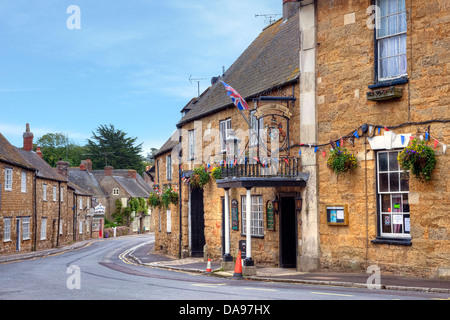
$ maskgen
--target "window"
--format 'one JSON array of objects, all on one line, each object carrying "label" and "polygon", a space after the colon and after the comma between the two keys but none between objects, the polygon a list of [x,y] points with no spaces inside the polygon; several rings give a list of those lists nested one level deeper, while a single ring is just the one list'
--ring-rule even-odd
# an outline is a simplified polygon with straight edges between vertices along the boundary
[{"label": "window", "polygon": [[377,54],[378,59],[377,64],[378,68],[377,72],[379,81],[387,80],[407,76],[406,38],[407,24],[405,4],[405,0],[377,0],[378,13],[376,30]]},{"label": "window", "polygon": [[3,219],[4,235],[3,240],[4,242],[12,240],[11,239],[11,218],[5,218]]},{"label": "window", "polygon": [[113,191],[113,195],[119,195],[119,188],[114,188]]},{"label": "window", "polygon": [[172,160],[170,155],[166,157],[166,176],[167,180],[172,180]]},{"label": "window", "polygon": [[12,187],[13,169],[11,168],[5,168],[5,191],[12,191]]},{"label": "window", "polygon": [[63,233],[63,219],[60,219],[59,228],[59,234],[62,235]]},{"label": "window", "polygon": [[252,111],[251,114],[251,118],[250,120],[251,124],[251,128],[250,147],[257,146],[258,144],[258,139],[259,129],[260,131],[263,127],[264,119],[260,117],[259,121],[256,117],[256,111]]},{"label": "window", "polygon": [[195,130],[192,130],[188,132],[188,160],[194,160],[195,158]]},{"label": "window", "polygon": [[83,199],[81,198],[79,198],[79,209],[82,210],[83,208]]},{"label": "window", "polygon": [[60,198],[61,196],[60,200],[61,198],[60,202],[64,202],[63,199],[63,189],[64,191],[63,187],[60,187]]},{"label": "window", "polygon": [[83,222],[81,221],[79,221],[79,234],[82,234],[83,232]]},{"label": "window", "polygon": [[47,185],[45,184],[43,184],[43,200],[46,201],[47,201]]},{"label": "window", "polygon": [[57,200],[57,187],[55,186],[53,186],[53,201],[56,202]]},{"label": "window", "polygon": [[[263,196],[251,196],[251,236],[264,236],[263,211]],[[242,229],[244,235],[247,231],[246,228],[246,196],[241,196],[242,211]]]},{"label": "window", "polygon": [[221,148],[221,152],[226,152],[226,140],[228,133],[229,130],[231,130],[231,119],[225,119],[227,120],[220,121],[219,126],[220,134]]},{"label": "window", "polygon": [[397,161],[397,157],[400,151],[392,151],[377,153],[377,176],[378,180],[377,191],[377,195],[379,203],[379,228],[381,237],[410,238],[410,212],[408,194],[409,196],[409,173],[404,173]]},{"label": "window", "polygon": [[171,233],[171,210],[167,210],[167,233]]},{"label": "window", "polygon": [[22,235],[22,239],[25,240],[29,240],[30,238],[30,218],[28,217],[22,219],[22,231],[23,231]]},{"label": "window", "polygon": [[42,240],[46,240],[47,228],[47,218],[42,218],[41,223],[41,230],[40,239]]},{"label": "window", "polygon": [[21,191],[22,193],[26,193],[27,191],[27,182],[26,177],[27,179],[26,172],[27,171],[22,171],[21,178]]}]

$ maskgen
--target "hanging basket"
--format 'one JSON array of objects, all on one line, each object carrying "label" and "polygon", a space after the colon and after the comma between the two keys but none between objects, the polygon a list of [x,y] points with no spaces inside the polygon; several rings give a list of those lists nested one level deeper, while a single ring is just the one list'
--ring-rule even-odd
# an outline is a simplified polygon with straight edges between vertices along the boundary
[{"label": "hanging basket", "polygon": [[327,166],[335,172],[338,176],[339,174],[351,171],[357,168],[357,161],[354,155],[344,148],[338,147],[331,151],[331,153],[327,161]]},{"label": "hanging basket", "polygon": [[435,167],[436,163],[436,157],[433,149],[426,145],[424,141],[418,142],[418,140],[414,139],[411,144],[402,151],[398,156],[398,162],[402,169],[406,171],[410,171],[419,181],[423,182],[427,182],[432,180],[432,172]]}]

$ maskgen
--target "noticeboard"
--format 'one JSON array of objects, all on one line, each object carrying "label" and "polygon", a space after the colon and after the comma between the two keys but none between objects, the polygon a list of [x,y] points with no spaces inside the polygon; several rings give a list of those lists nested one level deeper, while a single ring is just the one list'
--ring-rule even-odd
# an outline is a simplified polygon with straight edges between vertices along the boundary
[{"label": "noticeboard", "polygon": [[329,225],[342,226],[347,226],[348,224],[348,206],[346,205],[333,205],[331,206],[327,206],[326,212],[327,216],[327,224]]},{"label": "noticeboard", "polygon": [[239,229],[239,220],[238,207],[239,209],[238,201],[235,199],[234,198],[231,202],[231,210],[232,226],[232,230],[238,231]]}]

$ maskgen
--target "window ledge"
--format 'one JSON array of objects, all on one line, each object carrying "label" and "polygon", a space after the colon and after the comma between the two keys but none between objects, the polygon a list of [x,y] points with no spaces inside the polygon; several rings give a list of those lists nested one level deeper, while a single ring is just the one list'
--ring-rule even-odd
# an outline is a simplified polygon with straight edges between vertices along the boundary
[{"label": "window ledge", "polygon": [[376,244],[386,244],[393,245],[408,246],[412,246],[412,244],[411,239],[399,239],[387,238],[383,238],[377,237],[376,239],[372,240],[371,239],[371,243]]},{"label": "window ledge", "polygon": [[400,78],[389,80],[378,82],[372,85],[369,85],[368,88],[370,89],[374,89],[378,88],[391,86],[408,83],[409,79],[406,77],[402,77]]}]

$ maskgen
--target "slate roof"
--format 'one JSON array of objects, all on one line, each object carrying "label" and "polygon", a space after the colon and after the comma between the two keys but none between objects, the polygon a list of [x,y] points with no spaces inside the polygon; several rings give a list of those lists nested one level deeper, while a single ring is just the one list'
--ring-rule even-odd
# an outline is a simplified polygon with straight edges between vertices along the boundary
[{"label": "slate roof", "polygon": [[172,135],[163,145],[153,156],[155,159],[163,154],[172,150],[179,142],[179,134],[177,129]]},{"label": "slate roof", "polygon": [[33,167],[37,169],[37,177],[50,180],[62,182],[67,182],[68,180],[64,177],[59,174],[44,160],[33,151],[26,151],[15,147],[16,149],[26,161],[30,163]]},{"label": "slate roof", "polygon": [[95,197],[108,197],[109,195],[105,192],[96,179],[93,174],[88,171],[83,171],[78,168],[68,168],[69,181],[70,181]]},{"label": "slate roof", "polygon": [[150,192],[149,192],[139,183],[134,179],[132,178],[128,178],[120,176],[113,176],[113,177],[127,192],[131,197],[138,197],[147,198],[150,196]]},{"label": "slate roof", "polygon": [[6,138],[0,133],[0,160],[9,164],[21,167],[27,169],[32,170],[36,170],[33,165],[23,158],[21,154],[16,147],[12,146]]},{"label": "slate roof", "polygon": [[[265,29],[241,55],[226,72],[225,76],[221,80],[231,86],[242,95],[252,109],[251,99],[268,90],[294,81],[298,81],[300,73],[299,62],[300,37],[299,24],[299,11],[292,17],[285,22],[282,18]],[[227,95],[223,84],[219,81],[214,84],[198,99],[191,103],[190,110],[180,121],[176,126],[180,128],[185,124],[234,105]]]}]

